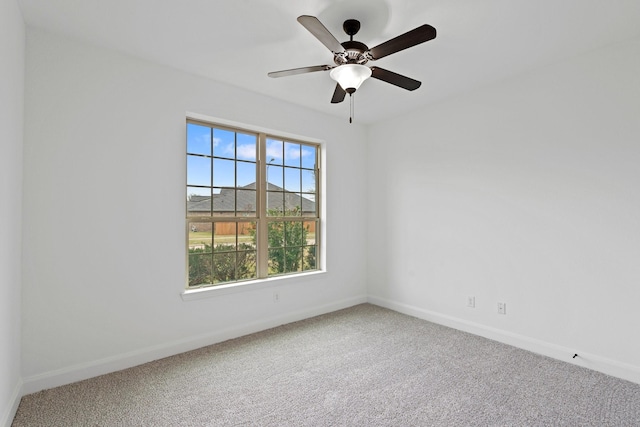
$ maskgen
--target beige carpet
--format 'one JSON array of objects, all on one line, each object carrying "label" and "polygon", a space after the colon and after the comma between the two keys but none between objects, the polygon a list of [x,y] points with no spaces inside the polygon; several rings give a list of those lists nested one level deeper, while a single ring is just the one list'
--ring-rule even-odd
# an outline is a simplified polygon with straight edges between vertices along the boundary
[{"label": "beige carpet", "polygon": [[21,401],[13,426],[448,426],[640,426],[640,385],[625,381],[371,305],[365,304],[222,343],[111,374],[26,396]]}]

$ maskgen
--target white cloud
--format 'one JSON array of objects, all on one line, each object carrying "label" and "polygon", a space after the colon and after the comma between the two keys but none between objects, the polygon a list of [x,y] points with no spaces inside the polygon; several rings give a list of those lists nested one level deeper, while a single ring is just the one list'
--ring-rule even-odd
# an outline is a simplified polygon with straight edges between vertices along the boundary
[{"label": "white cloud", "polygon": [[222,139],[214,138],[214,151],[215,155],[223,155],[226,157],[234,157],[234,142],[229,142],[225,144]]},{"label": "white cloud", "polygon": [[256,157],[256,146],[253,144],[243,144],[237,146],[237,154],[238,158],[247,159],[255,159]]},{"label": "white cloud", "polygon": [[300,150],[299,146],[295,146],[287,145],[285,147],[285,157],[288,159],[296,159],[300,158]]},{"label": "white cloud", "polygon": [[267,149],[266,152],[268,160],[273,159],[282,160],[282,142],[280,141],[269,141],[267,145]]}]

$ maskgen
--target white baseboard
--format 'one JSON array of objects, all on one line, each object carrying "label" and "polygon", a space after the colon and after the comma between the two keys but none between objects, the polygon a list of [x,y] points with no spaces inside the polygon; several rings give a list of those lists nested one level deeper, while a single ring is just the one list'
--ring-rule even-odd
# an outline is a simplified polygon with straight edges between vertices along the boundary
[{"label": "white baseboard", "polygon": [[308,308],[237,326],[230,328],[141,349],[126,353],[113,356],[31,376],[23,379],[22,396],[42,390],[60,386],[125,369],[145,363],[185,352],[260,331],[360,304],[367,302],[367,297],[363,295],[323,305]]},{"label": "white baseboard", "polygon": [[3,413],[0,414],[0,427],[10,427],[17,411],[21,398],[23,394],[23,382],[19,379],[9,400],[8,404]]},{"label": "white baseboard", "polygon": [[[383,307],[425,320],[477,335],[562,361],[594,370],[629,381],[640,384],[640,367],[604,357],[540,340],[447,315],[423,309],[418,307],[370,295],[367,300],[369,303]],[[577,353],[578,357],[572,358]]]}]

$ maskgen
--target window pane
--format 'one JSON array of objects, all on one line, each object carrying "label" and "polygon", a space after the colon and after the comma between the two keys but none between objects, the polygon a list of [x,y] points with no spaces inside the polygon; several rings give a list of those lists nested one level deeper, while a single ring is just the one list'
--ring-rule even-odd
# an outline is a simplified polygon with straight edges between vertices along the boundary
[{"label": "window pane", "polygon": [[256,191],[252,190],[237,190],[236,194],[236,198],[237,214],[241,216],[249,215],[254,216],[256,215]]},{"label": "window pane", "polygon": [[213,186],[218,187],[235,187],[235,162],[231,160],[214,159],[213,178]]},{"label": "window pane", "polygon": [[237,145],[236,158],[243,160],[256,161],[256,147],[257,135],[241,134],[237,134]]},{"label": "window pane", "polygon": [[308,246],[304,248],[303,259],[303,270],[307,271],[308,270],[315,270],[317,267],[316,256],[316,252],[317,246]]},{"label": "window pane", "polygon": [[295,272],[301,270],[302,252],[302,247],[295,247],[293,248],[285,248],[285,272]]},{"label": "window pane", "polygon": [[267,216],[279,216],[283,215],[284,210],[284,206],[283,193],[281,192],[276,192],[269,191],[267,194]]},{"label": "window pane", "polygon": [[212,270],[212,254],[195,254],[189,253],[189,275],[188,286],[195,286],[213,283]]},{"label": "window pane", "polygon": [[211,223],[193,222],[189,224],[188,240],[189,264],[189,275],[188,286],[194,286],[212,283],[212,244]]},{"label": "window pane", "polygon": [[237,237],[238,245],[238,251],[242,251],[253,250],[255,251],[256,247],[256,222],[238,222],[237,225],[238,239]]},{"label": "window pane", "polygon": [[266,155],[267,163],[275,165],[283,165],[283,142],[278,140],[268,139],[267,140]]},{"label": "window pane", "polygon": [[303,223],[299,221],[293,222],[285,222],[285,246],[302,246],[304,242],[304,239],[306,232],[303,227]]},{"label": "window pane", "polygon": [[240,162],[236,162],[237,174],[237,186],[240,187],[251,186],[251,188],[255,188],[256,178],[256,163]]},{"label": "window pane", "polygon": [[211,215],[211,188],[187,187],[187,211],[188,215]]},{"label": "window pane", "polygon": [[[267,165],[267,175],[268,183],[271,184],[269,190],[276,190],[284,188],[283,181],[283,168],[279,166]],[[271,185],[277,186],[277,188],[271,188]]]},{"label": "window pane", "polygon": [[194,185],[211,186],[211,159],[206,157],[187,155],[187,185]]},{"label": "window pane", "polygon": [[302,191],[308,193],[316,193],[316,184],[315,171],[306,170],[302,170]]},{"label": "window pane", "polygon": [[268,271],[270,275],[277,274],[281,274],[285,272],[285,267],[284,248],[279,248],[277,249],[269,249],[268,266]]},{"label": "window pane", "polygon": [[302,168],[315,169],[316,157],[316,148],[311,146],[302,145],[301,150],[301,154]]},{"label": "window pane", "polygon": [[305,236],[306,242],[305,240],[305,245],[315,245],[316,243],[316,222],[314,221],[305,221],[303,225],[304,228],[306,233]]},{"label": "window pane", "polygon": [[187,153],[209,155],[211,155],[211,128],[189,123],[187,126]]},{"label": "window pane", "polygon": [[236,232],[237,228],[235,222],[216,222],[214,225],[214,252],[218,253],[221,252],[228,252],[236,250],[236,242],[237,236]]},{"label": "window pane", "polygon": [[232,159],[235,157],[235,133],[231,131],[224,130],[218,129],[213,129],[213,152],[214,156],[219,157],[224,157]]},{"label": "window pane", "polygon": [[268,225],[268,244],[269,248],[280,248],[284,246],[284,229],[283,222],[270,222]]},{"label": "window pane", "polygon": [[289,166],[300,167],[300,144],[291,143],[287,142],[284,147],[285,161],[285,165]]},{"label": "window pane", "polygon": [[300,216],[302,211],[302,199],[300,194],[294,193],[288,193],[283,194],[285,195],[285,211],[284,216]]},{"label": "window pane", "polygon": [[195,254],[212,253],[212,224],[205,222],[191,222],[189,225],[189,237],[188,235],[189,251],[190,254]]},{"label": "window pane", "polygon": [[252,279],[257,277],[257,259],[255,250],[253,251],[241,251],[237,253],[237,280]]},{"label": "window pane", "polygon": [[226,253],[215,253],[213,256],[213,272],[214,278],[213,283],[227,282],[236,280],[236,252],[230,252]]},{"label": "window pane", "polygon": [[300,169],[287,167],[285,169],[284,186],[285,190],[293,192],[301,192],[301,184]]},{"label": "window pane", "polygon": [[302,216],[315,216],[317,215],[316,211],[315,194],[308,194],[302,193]]},{"label": "window pane", "polygon": [[226,215],[231,216],[235,215],[235,189],[231,188],[226,188],[222,189],[214,188],[213,201],[213,210],[214,215],[221,216]]}]

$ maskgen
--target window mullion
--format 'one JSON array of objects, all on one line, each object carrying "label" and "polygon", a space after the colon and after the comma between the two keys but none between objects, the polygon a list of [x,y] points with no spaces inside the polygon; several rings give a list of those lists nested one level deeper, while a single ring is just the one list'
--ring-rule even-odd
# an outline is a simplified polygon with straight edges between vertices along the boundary
[{"label": "window mullion", "polygon": [[266,134],[260,133],[258,136],[258,179],[256,185],[257,190],[258,208],[256,214],[258,218],[257,237],[257,274],[258,278],[266,278],[268,273],[268,228],[266,210],[267,212],[267,180],[265,158],[266,160]]}]

